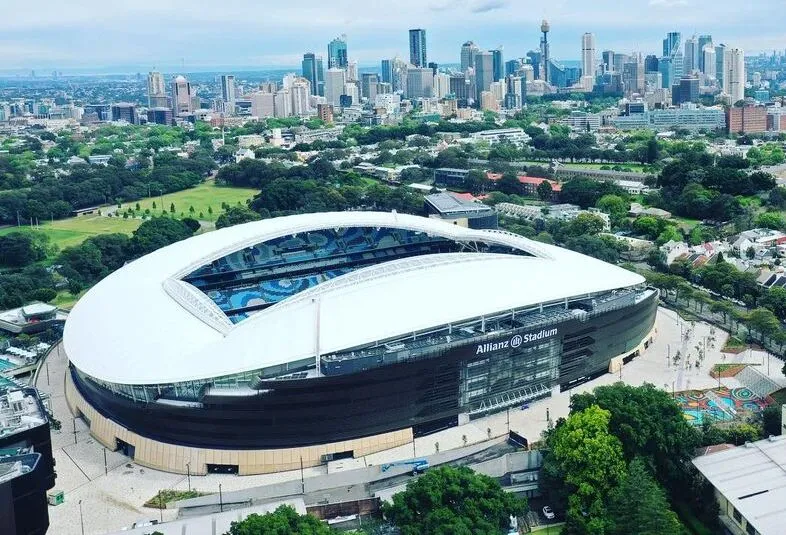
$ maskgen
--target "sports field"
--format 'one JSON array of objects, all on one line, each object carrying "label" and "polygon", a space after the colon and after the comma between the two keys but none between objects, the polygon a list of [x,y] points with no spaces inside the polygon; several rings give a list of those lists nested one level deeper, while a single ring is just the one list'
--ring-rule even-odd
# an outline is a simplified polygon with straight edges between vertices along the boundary
[{"label": "sports field", "polygon": [[95,215],[91,214],[64,219],[51,222],[43,222],[37,227],[7,227],[0,230],[0,235],[17,231],[28,232],[40,232],[49,236],[50,243],[57,246],[58,250],[79,244],[86,239],[92,236],[111,233],[120,233],[131,234],[143,221],[136,219],[127,219]]},{"label": "sports field", "polygon": [[[150,210],[152,215],[161,215],[162,208],[170,213],[172,205],[174,205],[174,214],[179,217],[181,213],[185,216],[207,221],[215,221],[222,212],[222,203],[233,205],[239,203],[244,204],[260,191],[254,189],[217,186],[211,179],[195,187],[181,191],[138,201],[141,211]],[[122,205],[120,212],[130,209],[136,211],[136,202],[130,202]]]}]

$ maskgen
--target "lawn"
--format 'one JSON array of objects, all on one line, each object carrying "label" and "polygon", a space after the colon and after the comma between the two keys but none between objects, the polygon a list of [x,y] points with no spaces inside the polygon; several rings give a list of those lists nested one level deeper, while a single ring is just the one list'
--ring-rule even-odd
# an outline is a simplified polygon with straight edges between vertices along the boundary
[{"label": "lawn", "polygon": [[75,296],[67,291],[60,291],[57,296],[54,300],[49,303],[56,306],[61,309],[66,310],[71,310],[78,300],[86,291],[86,290]]},{"label": "lawn", "polygon": [[141,220],[114,218],[96,215],[85,215],[49,222],[45,222],[36,227],[9,227],[0,229],[0,235],[17,231],[28,232],[41,232],[49,236],[50,242],[60,250],[64,248],[77,245],[89,237],[109,233],[120,233],[131,234],[141,224]]},{"label": "lawn", "polygon": [[[150,210],[152,215],[160,215],[162,207],[169,213],[173,204],[175,214],[207,221],[215,221],[222,212],[222,203],[233,205],[239,203],[245,205],[246,201],[250,199],[260,191],[255,189],[218,186],[211,179],[202,184],[190,189],[138,201],[141,211]],[[137,202],[130,202],[122,205],[120,212],[124,212],[126,208],[135,209]],[[189,209],[193,207],[193,212]]]},{"label": "lawn", "polygon": [[613,163],[594,163],[581,162],[577,163],[563,163],[563,166],[568,169],[572,168],[577,169],[595,169],[600,170],[601,167],[606,167],[610,168],[616,166],[622,167],[631,172],[642,173],[644,172],[644,167],[642,164],[630,163],[621,164]]}]

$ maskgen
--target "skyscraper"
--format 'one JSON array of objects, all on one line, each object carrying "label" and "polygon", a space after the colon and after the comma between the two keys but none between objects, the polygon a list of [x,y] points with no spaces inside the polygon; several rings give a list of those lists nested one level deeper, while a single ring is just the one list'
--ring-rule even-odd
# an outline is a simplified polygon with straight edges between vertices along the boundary
[{"label": "skyscraper", "polygon": [[493,56],[491,52],[487,51],[477,52],[475,56],[475,62],[474,66],[475,70],[475,78],[476,92],[475,96],[478,103],[481,99],[481,93],[490,89],[490,85],[493,80],[494,69],[493,68]]},{"label": "skyscraper", "polygon": [[545,19],[542,21],[541,28],[542,36],[540,45],[541,53],[541,66],[539,70],[541,80],[549,82],[549,73],[550,53],[548,39],[548,33],[550,30],[550,25]]},{"label": "skyscraper", "polygon": [[392,83],[393,75],[393,60],[387,59],[381,60],[381,78],[383,83]]},{"label": "skyscraper", "polygon": [[612,72],[614,69],[614,55],[615,57],[614,51],[610,50],[606,50],[602,52],[602,61],[604,72]]},{"label": "skyscraper", "polygon": [[328,69],[326,72],[325,89],[325,97],[328,103],[335,107],[340,106],[340,98],[344,91],[346,79],[346,74],[345,69],[334,67]]},{"label": "skyscraper", "polygon": [[504,80],[505,75],[504,70],[504,65],[503,50],[502,45],[496,49],[491,50],[493,67],[493,81],[497,81]]},{"label": "skyscraper", "polygon": [[426,29],[409,29],[409,40],[410,62],[413,65],[417,67],[427,67]]},{"label": "skyscraper", "polygon": [[582,37],[582,75],[594,78],[596,74],[596,57],[595,36],[591,33],[584,33]]},{"label": "skyscraper", "polygon": [[376,96],[377,90],[377,85],[379,81],[376,73],[361,73],[361,92],[362,96],[367,98],[373,102]]},{"label": "skyscraper", "polygon": [[658,57],[654,55],[646,55],[644,62],[645,69],[645,73],[655,73],[659,72],[659,64]]},{"label": "skyscraper", "polygon": [[710,43],[704,47],[701,54],[702,62],[702,72],[707,76],[712,78],[716,77],[716,50]]},{"label": "skyscraper", "polygon": [[422,68],[417,67],[407,70],[407,89],[406,94],[409,99],[428,98],[433,96],[434,75],[432,70],[427,67]]},{"label": "skyscraper", "polygon": [[728,87],[726,86],[727,78],[727,48],[725,44],[719,44],[715,49],[716,68],[715,75],[718,85],[722,92],[728,93]]},{"label": "skyscraper", "polygon": [[462,72],[466,72],[469,67],[474,68],[475,62],[475,55],[479,52],[479,48],[471,41],[467,41],[462,45],[461,50],[461,68]]},{"label": "skyscraper", "polygon": [[172,80],[172,102],[173,112],[175,116],[182,114],[188,114],[193,112],[193,96],[190,84],[184,76],[178,75]]},{"label": "skyscraper", "polygon": [[685,40],[684,51],[683,75],[688,75],[695,71],[699,70],[699,47],[697,38],[694,36]]},{"label": "skyscraper", "polygon": [[344,69],[348,67],[348,63],[346,35],[342,35],[332,40],[328,45],[328,69],[336,68]]},{"label": "skyscraper", "polygon": [[729,94],[731,98],[731,106],[742,100],[744,100],[744,93],[746,77],[745,73],[744,50],[737,48],[733,48],[729,50],[728,75]]},{"label": "skyscraper", "polygon": [[681,39],[681,32],[669,32],[666,37],[663,41],[663,57],[671,57],[675,49],[677,49],[680,47]]},{"label": "skyscraper", "polygon": [[221,98],[223,99],[225,106],[225,111],[234,116],[235,110],[236,93],[235,82],[235,77],[232,75],[223,75],[220,77],[221,93]]},{"label": "skyscraper", "polygon": [[312,95],[324,96],[324,76],[322,58],[317,56],[313,53],[307,53],[303,55],[302,68],[302,75],[310,82],[310,91]]},{"label": "skyscraper", "polygon": [[512,75],[517,75],[521,69],[523,65],[522,59],[513,59],[505,62],[505,73],[506,77]]},{"label": "skyscraper", "polygon": [[167,99],[163,74],[157,71],[151,71],[148,75],[148,107],[159,107],[167,105]]},{"label": "skyscraper", "polygon": [[[681,32],[669,32],[663,42],[663,58],[669,58],[670,71],[671,75],[670,76],[671,80],[677,80],[681,78],[683,73],[683,65],[684,57],[681,44]],[[664,83],[666,83],[665,76],[664,77]]]},{"label": "skyscraper", "polygon": [[[706,70],[707,66],[705,61],[704,52],[706,46],[712,46],[713,43],[711,35],[705,35],[707,34],[698,36],[698,51],[699,55],[698,64],[698,69],[702,72],[706,74]],[[714,64],[712,67],[714,72]]]}]

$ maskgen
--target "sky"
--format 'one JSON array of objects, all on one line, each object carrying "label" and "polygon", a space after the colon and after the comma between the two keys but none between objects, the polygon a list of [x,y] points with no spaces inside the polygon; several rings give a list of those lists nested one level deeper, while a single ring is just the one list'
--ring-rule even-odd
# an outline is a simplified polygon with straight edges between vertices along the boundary
[{"label": "sky", "polygon": [[67,70],[114,69],[129,72],[182,67],[187,72],[217,68],[267,68],[299,66],[303,52],[312,51],[326,56],[326,43],[339,34],[347,34],[349,56],[362,66],[377,64],[380,59],[397,55],[408,58],[408,28],[426,28],[429,62],[458,63],[461,43],[471,39],[481,48],[504,46],[505,59],[519,57],[538,46],[540,21],[545,17],[551,24],[550,42],[554,59],[579,60],[582,33],[595,33],[598,53],[607,48],[624,52],[661,53],[661,41],[667,31],[680,31],[685,35],[710,33],[717,42],[744,49],[747,54],[786,49],[783,0],[748,0],[742,10],[740,0],[487,0],[145,0],[122,1],[90,0],[4,0],[6,16],[0,29],[0,70],[58,69]]}]

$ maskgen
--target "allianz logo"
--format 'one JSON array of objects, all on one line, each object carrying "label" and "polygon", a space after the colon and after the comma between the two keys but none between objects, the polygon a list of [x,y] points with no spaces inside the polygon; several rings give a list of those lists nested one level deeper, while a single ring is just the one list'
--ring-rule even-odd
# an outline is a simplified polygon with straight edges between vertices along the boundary
[{"label": "allianz logo", "polygon": [[538,332],[529,333],[522,335],[517,334],[513,336],[508,340],[496,342],[489,342],[478,345],[476,349],[476,355],[483,354],[509,348],[516,348],[524,344],[541,340],[555,336],[559,333],[556,327],[551,329],[543,329]]}]

